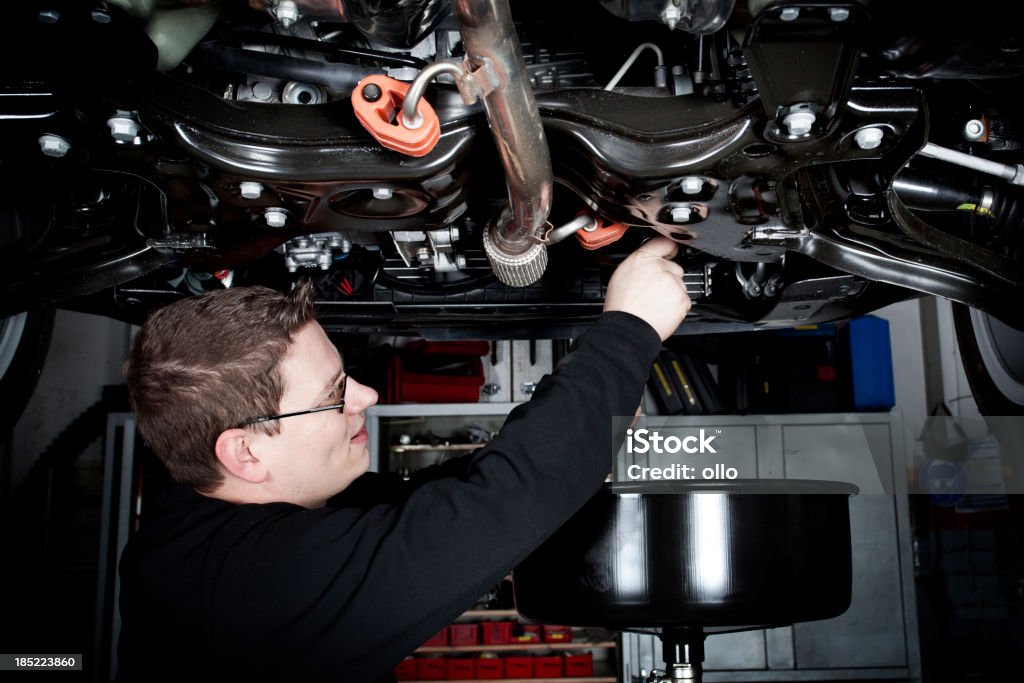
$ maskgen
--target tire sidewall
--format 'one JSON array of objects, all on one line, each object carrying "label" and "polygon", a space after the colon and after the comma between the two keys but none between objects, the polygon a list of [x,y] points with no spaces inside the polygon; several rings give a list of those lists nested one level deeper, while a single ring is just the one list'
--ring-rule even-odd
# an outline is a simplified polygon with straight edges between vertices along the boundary
[{"label": "tire sidewall", "polygon": [[965,373],[973,395],[981,414],[993,416],[1017,416],[1024,415],[1024,406],[1011,400],[1003,393],[992,379],[983,354],[979,346],[978,334],[971,316],[971,309],[965,305],[953,304],[954,325]]},{"label": "tire sidewall", "polygon": [[24,318],[17,336],[8,340],[5,346],[13,347],[13,352],[5,370],[0,369],[0,435],[8,434],[24,410],[38,382],[50,343],[53,329],[55,312],[51,306],[28,311],[23,314]]}]

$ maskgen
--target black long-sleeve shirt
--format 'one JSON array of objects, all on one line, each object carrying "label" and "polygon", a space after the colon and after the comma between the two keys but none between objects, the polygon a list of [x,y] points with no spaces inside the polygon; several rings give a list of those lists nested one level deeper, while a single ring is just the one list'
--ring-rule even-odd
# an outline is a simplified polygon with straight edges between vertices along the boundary
[{"label": "black long-sleeve shirt", "polygon": [[597,491],[611,468],[614,451],[624,434],[612,434],[612,416],[631,415],[640,401],[649,369],[661,345],[657,334],[647,323],[627,313],[604,313],[552,375],[540,382],[530,402],[513,410],[497,437],[475,453],[426,470],[411,482],[371,473],[358,479],[324,508],[310,509],[287,503],[235,505],[177,486],[163,493],[156,513],[127,546],[120,565],[122,632],[119,648],[119,679],[147,681],[198,675],[228,676],[227,680],[373,681],[388,677],[395,664],[456,617],[570,517]]}]

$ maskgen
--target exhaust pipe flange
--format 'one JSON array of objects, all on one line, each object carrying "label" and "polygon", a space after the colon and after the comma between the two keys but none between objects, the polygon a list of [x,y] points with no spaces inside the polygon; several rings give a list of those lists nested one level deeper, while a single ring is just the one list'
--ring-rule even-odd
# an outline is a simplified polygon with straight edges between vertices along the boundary
[{"label": "exhaust pipe flange", "polygon": [[[503,212],[501,218],[486,229],[483,236],[484,251],[497,278],[506,285],[517,287],[526,287],[538,281],[544,273],[548,264],[548,255],[546,245],[540,241],[530,240],[524,243],[516,243],[512,245],[503,244],[500,228],[508,222],[508,215]],[[514,249],[525,245],[525,250],[518,251]]]},{"label": "exhaust pipe flange", "polygon": [[485,66],[496,74],[498,86],[481,98],[505,172],[510,202],[509,211],[485,232],[484,248],[498,279],[511,286],[525,286],[537,281],[546,269],[548,259],[545,246],[537,242],[546,224],[552,201],[553,177],[549,151],[539,113],[526,70],[507,0],[452,0],[453,12],[463,39],[466,66],[471,70]]}]

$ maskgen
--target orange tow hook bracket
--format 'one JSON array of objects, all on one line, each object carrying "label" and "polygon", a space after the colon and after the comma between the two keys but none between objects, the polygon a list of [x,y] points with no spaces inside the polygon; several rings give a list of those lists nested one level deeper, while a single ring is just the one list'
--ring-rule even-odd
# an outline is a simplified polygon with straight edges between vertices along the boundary
[{"label": "orange tow hook bracket", "polygon": [[416,107],[422,122],[417,128],[408,128],[402,119],[402,107],[409,85],[383,75],[372,75],[361,80],[351,95],[351,100],[356,117],[375,139],[385,147],[415,157],[426,155],[435,147],[440,137],[440,123],[435,111],[425,99],[421,99]]},{"label": "orange tow hook bracket", "polygon": [[587,231],[582,228],[576,232],[576,236],[578,241],[583,248],[590,250],[595,250],[619,240],[625,233],[628,226],[622,223],[607,221],[596,215],[595,220],[597,224],[597,228],[591,231]]}]

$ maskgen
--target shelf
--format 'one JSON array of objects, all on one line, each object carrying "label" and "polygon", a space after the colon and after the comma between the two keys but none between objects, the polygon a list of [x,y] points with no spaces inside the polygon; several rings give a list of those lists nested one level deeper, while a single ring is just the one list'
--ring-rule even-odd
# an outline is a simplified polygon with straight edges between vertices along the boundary
[{"label": "shelf", "polygon": [[367,416],[384,417],[428,417],[443,416],[492,415],[499,416],[506,415],[513,409],[522,403],[509,402],[505,403],[496,403],[410,404],[378,404],[367,409]]},{"label": "shelf", "polygon": [[483,447],[487,444],[482,442],[480,443],[447,443],[434,445],[428,444],[421,444],[393,445],[389,447],[392,454],[416,453],[445,452],[451,451],[455,452],[472,451]]},{"label": "shelf", "polygon": [[463,613],[459,618],[472,618],[495,617],[507,617],[516,618],[520,616],[517,611],[513,609],[508,610],[488,609],[482,610],[469,610]]},{"label": "shelf", "polygon": [[498,645],[446,646],[426,646],[418,648],[415,652],[422,653],[491,652],[523,651],[544,650],[568,650],[598,648],[614,648],[618,645],[613,641],[598,642],[582,641],[572,642],[544,643],[521,643]]},{"label": "shelf", "polygon": [[[532,678],[524,679],[520,678],[512,679],[476,679],[464,681],[463,683],[568,683],[617,683],[618,679],[614,676],[606,677],[577,677],[568,676],[557,678]],[[437,683],[437,681],[409,681],[405,683]]]}]

